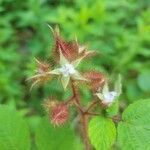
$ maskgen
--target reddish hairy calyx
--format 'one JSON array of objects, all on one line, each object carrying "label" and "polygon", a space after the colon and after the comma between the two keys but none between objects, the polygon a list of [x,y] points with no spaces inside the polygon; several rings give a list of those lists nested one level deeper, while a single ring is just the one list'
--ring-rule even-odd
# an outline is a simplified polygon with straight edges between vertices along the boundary
[{"label": "reddish hairy calyx", "polygon": [[63,103],[59,103],[59,104],[54,105],[56,106],[51,107],[50,113],[51,121],[54,125],[61,125],[65,123],[68,119],[69,115],[68,106],[67,105]]},{"label": "reddish hairy calyx", "polygon": [[106,81],[106,76],[105,78],[104,74],[101,73],[96,71],[90,71],[83,74],[85,75],[82,75],[90,81],[89,85],[92,90],[97,91],[99,87],[102,87]]}]

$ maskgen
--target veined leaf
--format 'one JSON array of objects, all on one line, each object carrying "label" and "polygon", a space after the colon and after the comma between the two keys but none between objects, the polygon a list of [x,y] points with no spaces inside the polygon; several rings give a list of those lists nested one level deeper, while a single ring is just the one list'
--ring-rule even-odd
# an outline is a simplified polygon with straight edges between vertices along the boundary
[{"label": "veined leaf", "polygon": [[118,128],[118,143],[121,149],[124,150],[149,150],[150,148],[150,99],[146,99],[148,100],[141,100],[129,105],[122,115],[122,119],[123,121],[119,123]]},{"label": "veined leaf", "polygon": [[90,141],[91,139],[91,143],[96,149],[97,150],[108,150],[113,144],[116,138],[116,130],[115,125],[112,121],[112,120],[107,118],[101,117],[95,117],[90,121],[89,125],[89,129],[88,130]]}]

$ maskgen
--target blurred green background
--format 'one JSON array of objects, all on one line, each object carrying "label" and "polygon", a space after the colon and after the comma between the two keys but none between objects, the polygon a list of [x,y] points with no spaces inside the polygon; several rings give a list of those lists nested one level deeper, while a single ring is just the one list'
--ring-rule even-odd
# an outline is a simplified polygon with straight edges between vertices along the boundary
[{"label": "blurred green background", "polygon": [[[53,45],[53,39],[52,34],[48,28],[47,23],[54,27],[57,23],[58,24],[64,37],[69,40],[73,39],[75,34],[77,35],[78,39],[82,44],[86,43],[89,47],[89,49],[98,51],[100,55],[83,63],[80,67],[82,71],[91,69],[98,70],[111,77],[112,81],[119,72],[123,78],[123,93],[121,99],[127,104],[142,98],[148,98],[150,95],[150,18],[150,0],[67,0],[0,0],[0,103],[10,105],[17,108],[21,113],[31,117],[29,117],[29,122],[31,122],[31,126],[34,126],[39,117],[43,114],[41,103],[43,99],[54,96],[60,99],[67,97],[69,92],[67,90],[67,94],[62,94],[64,93],[63,89],[58,82],[54,81],[43,86],[35,87],[30,93],[29,89],[31,85],[24,80],[33,74],[36,66],[34,59],[36,57],[51,62],[52,49]],[[87,89],[81,89],[82,96],[85,101],[90,97]]]}]

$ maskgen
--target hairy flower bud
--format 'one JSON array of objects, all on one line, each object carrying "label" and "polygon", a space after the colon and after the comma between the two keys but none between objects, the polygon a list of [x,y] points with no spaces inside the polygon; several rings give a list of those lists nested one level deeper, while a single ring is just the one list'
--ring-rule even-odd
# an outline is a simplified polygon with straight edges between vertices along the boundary
[{"label": "hairy flower bud", "polygon": [[84,72],[84,77],[90,81],[88,84],[93,91],[97,91],[99,87],[103,86],[106,80],[106,78],[102,73],[95,71],[90,71],[85,73]]},{"label": "hairy flower bud", "polygon": [[48,73],[50,70],[50,65],[46,63],[42,62],[37,59],[35,59],[37,64],[36,74],[33,76],[27,79],[28,80],[34,81],[33,82],[31,86],[30,90],[37,84],[42,84],[46,82],[51,79],[51,77]]},{"label": "hairy flower bud", "polygon": [[64,124],[67,120],[69,116],[68,106],[66,104],[62,103],[61,103],[59,104],[58,104],[52,107],[51,110],[51,122],[55,125],[59,125]]},{"label": "hairy flower bud", "polygon": [[58,103],[58,101],[57,100],[53,100],[47,99],[49,100],[45,100],[43,104],[42,104],[47,113],[49,113],[51,108],[56,106]]},{"label": "hairy flower bud", "polygon": [[57,27],[54,31],[53,29],[54,38],[55,42],[54,49],[54,54],[57,60],[59,60],[60,51],[61,49],[61,53],[66,57],[66,60],[67,58],[70,62],[74,60],[78,57],[78,45],[76,41],[68,42],[63,39],[60,35],[59,30]]},{"label": "hairy flower bud", "polygon": [[94,56],[96,54],[95,51],[91,51],[89,52],[87,51],[87,47],[85,46],[80,46],[78,42],[76,37],[75,40],[69,42],[62,38],[59,32],[59,28],[58,27],[54,29],[54,30],[50,27],[53,33],[54,37],[55,44],[54,47],[54,55],[56,59],[57,63],[59,61],[60,55],[60,51],[68,61],[71,62],[79,58]]},{"label": "hairy flower bud", "polygon": [[58,126],[63,124],[67,121],[69,116],[69,112],[67,104],[63,103],[58,103],[60,102],[56,101],[47,100],[46,102],[45,100],[44,107],[49,114],[50,119],[53,125],[57,125]]},{"label": "hairy flower bud", "polygon": [[50,118],[52,124],[58,126],[63,124],[67,121],[69,116],[69,112],[67,104],[58,102],[57,100],[46,100],[43,105]]},{"label": "hairy flower bud", "polygon": [[35,58],[37,65],[37,73],[41,74],[49,71],[50,69],[50,65],[46,63],[43,63],[36,59]]}]

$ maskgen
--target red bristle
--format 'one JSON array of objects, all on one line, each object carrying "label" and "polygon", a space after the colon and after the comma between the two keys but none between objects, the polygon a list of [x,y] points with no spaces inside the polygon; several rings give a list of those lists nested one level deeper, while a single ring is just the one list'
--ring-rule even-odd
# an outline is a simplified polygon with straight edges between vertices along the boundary
[{"label": "red bristle", "polygon": [[52,106],[50,111],[51,113],[51,122],[55,125],[59,125],[64,124],[67,120],[69,115],[68,106],[66,104],[62,103],[55,105],[53,107]]},{"label": "red bristle", "polygon": [[102,73],[95,71],[90,71],[85,73],[84,72],[84,77],[88,79],[89,81],[90,79],[90,83],[88,83],[91,88],[91,89],[96,90],[98,90],[99,87],[104,86],[102,85],[106,82],[106,78]]}]

